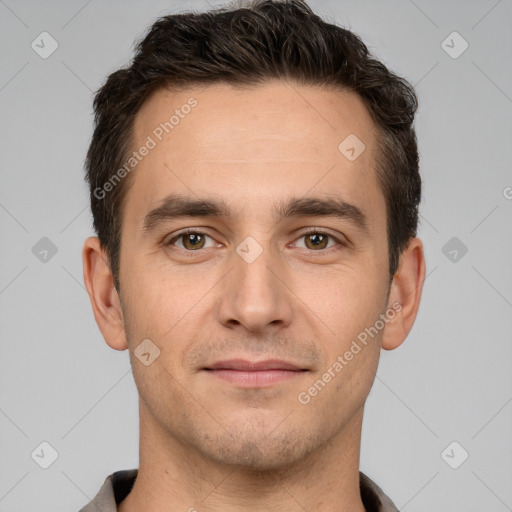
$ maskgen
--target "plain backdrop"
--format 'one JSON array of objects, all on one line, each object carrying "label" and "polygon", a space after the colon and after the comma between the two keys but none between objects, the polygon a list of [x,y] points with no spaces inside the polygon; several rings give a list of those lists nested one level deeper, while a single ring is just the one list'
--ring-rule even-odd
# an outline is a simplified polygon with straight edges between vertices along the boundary
[{"label": "plain backdrop", "polygon": [[[310,0],[311,7],[326,19],[356,31],[383,62],[415,85],[420,102],[416,123],[424,187],[419,234],[426,246],[427,274],[419,316],[407,341],[396,351],[383,352],[377,377],[366,405],[360,467],[382,487],[402,511],[500,512],[512,509],[512,228],[512,74],[510,64],[512,49],[512,2],[508,0],[451,1],[441,0]],[[85,238],[93,233],[82,164],[92,133],[92,95],[110,73],[129,62],[134,42],[159,15],[210,8],[206,1],[0,0],[0,39],[1,43],[0,92],[1,187],[0,192],[0,345],[0,512],[77,511],[94,496],[110,472],[138,467],[138,423],[137,396],[127,353],[108,348],[96,326],[82,279],[81,247]],[[53,459],[57,458],[46,470],[39,466]]]}]

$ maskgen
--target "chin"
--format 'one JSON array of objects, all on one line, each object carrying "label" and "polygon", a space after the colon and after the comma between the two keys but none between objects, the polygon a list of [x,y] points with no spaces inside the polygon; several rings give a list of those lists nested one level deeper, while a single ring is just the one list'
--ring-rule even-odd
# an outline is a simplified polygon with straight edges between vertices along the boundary
[{"label": "chin", "polygon": [[310,434],[289,429],[285,431],[275,432],[258,431],[249,427],[249,430],[223,431],[215,440],[213,445],[214,438],[210,438],[208,444],[198,447],[207,456],[221,464],[252,472],[265,472],[286,470],[309,455],[316,448],[316,443]]}]

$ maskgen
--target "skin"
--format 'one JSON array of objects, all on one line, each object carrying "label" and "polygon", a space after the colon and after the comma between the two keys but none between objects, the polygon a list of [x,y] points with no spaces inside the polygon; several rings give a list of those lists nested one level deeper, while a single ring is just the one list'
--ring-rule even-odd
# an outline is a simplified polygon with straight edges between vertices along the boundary
[{"label": "skin", "polygon": [[[398,270],[389,286],[385,201],[373,169],[377,133],[363,102],[353,93],[278,82],[246,90],[222,84],[178,92],[159,89],[145,102],[134,123],[135,148],[139,148],[156,127],[193,96],[199,104],[136,166],[123,213],[120,267],[120,296],[115,289],[107,257],[95,236],[87,239],[83,248],[84,278],[98,326],[111,349],[129,350],[135,380],[139,393],[140,433],[139,475],[131,493],[119,506],[120,512],[229,511],[364,511],[359,490],[359,455],[364,404],[373,383],[381,349],[392,350],[405,340],[417,316],[425,273],[423,242],[415,237],[401,256]],[[241,388],[202,369],[216,361],[234,358],[288,360],[307,370],[291,379],[263,388]],[[169,219],[150,232],[143,232],[144,217],[172,192],[194,198],[223,199],[231,209],[231,216]],[[346,218],[301,216],[276,220],[271,211],[279,201],[302,197],[339,198],[359,207],[369,220],[367,233]],[[365,328],[370,326],[397,301],[402,310],[306,405],[296,399],[324,374]],[[353,132],[367,147],[355,161],[349,161],[337,148]],[[160,356],[147,367],[133,354],[138,345],[148,337],[160,350]],[[236,247],[249,235],[259,243],[263,252],[250,264],[237,254]],[[200,251],[185,237],[169,242],[187,227],[206,235]],[[304,233],[311,227],[334,237],[316,247]]]}]

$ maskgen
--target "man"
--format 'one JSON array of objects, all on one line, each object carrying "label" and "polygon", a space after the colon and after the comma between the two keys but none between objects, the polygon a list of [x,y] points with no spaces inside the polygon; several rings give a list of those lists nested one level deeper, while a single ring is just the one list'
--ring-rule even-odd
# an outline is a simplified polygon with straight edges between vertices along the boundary
[{"label": "man", "polygon": [[86,162],[95,230],[99,236],[87,239],[83,248],[84,278],[98,325],[109,347],[128,351],[139,396],[140,428],[139,470],[119,471],[109,476],[95,499],[81,511],[123,512],[244,511],[388,512],[398,510],[379,487],[358,470],[364,404],[374,380],[381,349],[392,350],[405,340],[417,316],[425,272],[423,245],[416,235],[421,188],[415,132],[412,126],[417,103],[412,87],[371,56],[355,34],[324,22],[301,0],[282,2],[267,0],[240,7],[159,18],[139,45],[130,67],[113,73],[95,97],[95,129]]}]

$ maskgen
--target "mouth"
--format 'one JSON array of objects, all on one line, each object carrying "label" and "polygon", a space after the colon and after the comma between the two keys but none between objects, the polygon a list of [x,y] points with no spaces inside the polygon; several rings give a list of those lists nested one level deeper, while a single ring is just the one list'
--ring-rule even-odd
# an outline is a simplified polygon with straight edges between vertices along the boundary
[{"label": "mouth", "polygon": [[232,359],[234,360],[219,361],[203,369],[212,376],[242,387],[250,388],[265,387],[269,386],[295,378],[304,374],[308,370],[286,361],[278,360],[268,360],[257,362],[253,362],[241,359]]}]

